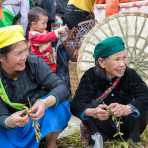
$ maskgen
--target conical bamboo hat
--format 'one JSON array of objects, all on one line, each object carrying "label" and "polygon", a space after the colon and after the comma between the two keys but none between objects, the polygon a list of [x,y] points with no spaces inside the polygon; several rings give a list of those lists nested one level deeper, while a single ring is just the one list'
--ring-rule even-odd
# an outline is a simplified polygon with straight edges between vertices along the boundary
[{"label": "conical bamboo hat", "polygon": [[126,48],[128,51],[129,62],[129,66],[134,68],[146,81],[148,84],[148,14],[146,14],[138,12],[130,13],[132,12],[128,12],[126,13],[118,14],[107,18],[100,23],[95,25],[91,30],[85,37],[82,42],[82,44],[80,48],[79,53],[77,65],[77,71],[79,80],[80,79],[82,75],[86,70],[95,65],[94,62],[93,53],[95,45],[100,41],[108,37],[116,35],[122,37],[125,42],[126,46]]}]

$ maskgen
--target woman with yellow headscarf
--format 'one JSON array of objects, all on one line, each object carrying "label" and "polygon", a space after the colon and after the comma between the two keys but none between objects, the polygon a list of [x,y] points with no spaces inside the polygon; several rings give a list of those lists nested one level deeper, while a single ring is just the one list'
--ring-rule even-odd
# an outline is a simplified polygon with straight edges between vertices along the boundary
[{"label": "woman with yellow headscarf", "polygon": [[14,25],[16,26],[11,26],[0,28],[0,145],[6,145],[7,148],[35,148],[39,147],[39,142],[44,138],[46,139],[46,143],[47,147],[56,148],[56,139],[59,133],[66,127],[71,115],[69,108],[69,104],[66,100],[69,94],[68,90],[66,86],[63,81],[58,78],[54,73],[52,73],[47,64],[41,59],[36,57],[35,55],[29,54],[29,46],[26,41],[24,37],[23,28],[18,25]]}]

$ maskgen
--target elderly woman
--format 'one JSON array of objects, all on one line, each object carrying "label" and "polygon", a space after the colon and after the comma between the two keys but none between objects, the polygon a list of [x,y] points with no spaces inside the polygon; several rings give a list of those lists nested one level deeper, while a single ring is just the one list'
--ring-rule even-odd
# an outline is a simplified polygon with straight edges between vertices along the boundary
[{"label": "elderly woman", "polygon": [[65,85],[54,73],[52,73],[48,66],[42,59],[38,58],[34,55],[29,54],[29,47],[23,35],[23,28],[18,25],[6,27],[0,29],[0,138],[0,145],[6,145],[7,148],[36,148],[39,146],[39,142],[42,138],[46,137],[47,143],[48,148],[56,148],[56,139],[59,133],[66,127],[71,115],[69,109],[69,104],[66,100],[69,94]]},{"label": "elderly woman", "polygon": [[123,40],[119,36],[114,36],[108,38],[97,44],[94,50],[94,57],[96,62],[96,66],[91,68],[85,72],[80,82],[79,86],[77,90],[74,98],[71,104],[71,109],[72,113],[81,119],[83,123],[88,129],[93,136],[96,133],[100,133],[104,139],[110,138],[114,138],[115,132],[116,134],[118,128],[115,123],[110,117],[111,115],[116,118],[120,117],[123,123],[120,128],[123,135],[122,137],[126,140],[129,139],[133,140],[135,142],[139,142],[139,136],[144,130],[146,126],[146,117],[145,112],[148,107],[148,88],[136,71],[128,67],[127,51],[126,52]]}]

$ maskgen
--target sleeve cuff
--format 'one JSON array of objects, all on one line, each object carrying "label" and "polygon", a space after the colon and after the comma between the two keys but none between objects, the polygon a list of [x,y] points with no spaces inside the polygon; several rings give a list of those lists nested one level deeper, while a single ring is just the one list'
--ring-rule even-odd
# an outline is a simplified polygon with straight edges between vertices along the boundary
[{"label": "sleeve cuff", "polygon": [[7,129],[8,129],[10,128],[6,126],[5,121],[7,117],[10,117],[6,115],[3,116],[1,116],[0,119],[0,127]]},{"label": "sleeve cuff", "polygon": [[83,120],[88,120],[89,118],[89,117],[85,115],[85,111],[80,114],[80,118]]},{"label": "sleeve cuff", "polygon": [[55,97],[56,99],[55,107],[56,106],[60,103],[60,101],[59,97],[52,93],[51,93],[47,96],[51,95]]},{"label": "sleeve cuff", "polygon": [[133,113],[132,111],[131,116],[135,117],[133,118],[138,118],[140,115],[140,113],[138,109],[134,106],[131,104],[129,104],[127,105],[131,106]]}]

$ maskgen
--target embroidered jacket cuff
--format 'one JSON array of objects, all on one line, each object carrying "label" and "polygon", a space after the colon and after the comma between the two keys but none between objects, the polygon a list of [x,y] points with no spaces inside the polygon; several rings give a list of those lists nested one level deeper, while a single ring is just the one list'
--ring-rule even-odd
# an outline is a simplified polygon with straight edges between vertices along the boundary
[{"label": "embroidered jacket cuff", "polygon": [[131,116],[132,116],[136,118],[138,118],[140,115],[140,113],[138,109],[134,106],[132,104],[128,104],[132,109],[133,113],[132,111]]},{"label": "embroidered jacket cuff", "polygon": [[80,114],[80,118],[83,120],[88,120],[89,118],[89,117],[85,115],[85,111]]}]

